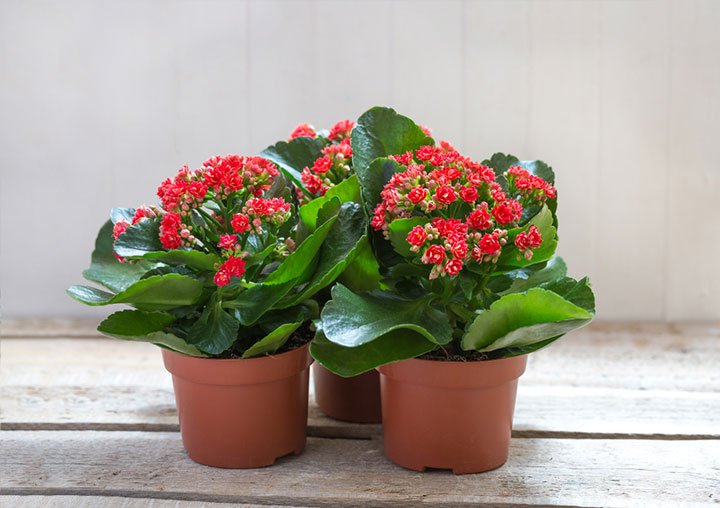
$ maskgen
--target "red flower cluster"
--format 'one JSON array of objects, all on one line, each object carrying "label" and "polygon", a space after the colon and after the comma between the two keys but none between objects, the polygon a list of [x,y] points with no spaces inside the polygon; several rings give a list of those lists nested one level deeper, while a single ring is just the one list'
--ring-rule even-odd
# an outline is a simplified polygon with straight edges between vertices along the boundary
[{"label": "red flower cluster", "polygon": [[[538,200],[536,191],[540,190],[548,197],[554,196],[554,189],[540,178],[530,174],[514,173],[515,181],[531,182],[533,194],[524,193],[525,187],[511,187],[516,198],[507,195],[495,180],[496,175],[493,169],[462,156],[448,142],[441,142],[439,147],[428,145],[411,152],[389,157],[406,167],[404,171],[394,174],[381,192],[382,201],[376,207],[371,225],[389,239],[388,224],[397,219],[424,216],[430,221],[423,226],[415,226],[406,236],[412,252],[419,254],[421,263],[432,265],[430,278],[458,275],[464,264],[473,260],[478,263],[497,262],[503,247],[508,241],[508,230],[503,228],[516,227],[522,216],[523,206],[521,202],[530,203]],[[530,228],[527,233],[518,234],[515,243],[528,260],[542,241],[539,230]]]},{"label": "red flower cluster", "polygon": [[302,123],[295,127],[290,136],[287,141],[289,141],[295,138],[305,136],[313,138],[317,137],[316,136],[316,132],[313,126],[307,123]]},{"label": "red flower cluster", "polygon": [[355,123],[349,120],[342,120],[335,124],[331,129],[328,136],[329,139],[336,142],[340,142],[344,140],[350,138],[350,134],[352,130],[355,125]]},{"label": "red flower cluster", "polygon": [[177,175],[173,178],[166,179],[159,187],[157,193],[161,200],[162,206],[166,211],[179,212],[185,215],[193,208],[200,206],[204,200],[208,190],[201,171],[190,172],[187,165],[180,169]]},{"label": "red flower cluster", "polygon": [[192,246],[195,242],[195,237],[192,235],[188,226],[182,223],[182,218],[180,214],[173,212],[168,212],[163,216],[159,230],[160,240],[164,248],[169,249],[176,249],[180,247]]},{"label": "red flower cluster", "polygon": [[279,175],[277,168],[272,162],[260,157],[243,157],[235,155],[229,155],[225,157],[216,156],[209,159],[203,163],[203,169],[201,174],[207,187],[211,188],[217,197],[225,198],[233,192],[246,188],[249,193],[255,196],[259,196],[272,185],[274,178]]},{"label": "red flower cluster", "polygon": [[214,278],[214,282],[219,286],[223,286],[229,284],[232,277],[242,277],[245,271],[245,262],[242,258],[231,255],[220,267]]},{"label": "red flower cluster", "polygon": [[[349,120],[345,120],[337,123],[331,130],[328,139],[333,143],[322,149],[322,156],[316,160],[311,168],[305,167],[300,175],[306,190],[313,196],[307,196],[308,200],[324,195],[328,189],[349,177],[351,173],[352,155],[352,149],[350,143],[350,136],[354,123]],[[302,193],[298,193],[303,197]]]},{"label": "red flower cluster", "polygon": [[509,168],[505,175],[509,184],[519,191],[520,195],[524,198],[536,200],[538,203],[542,203],[549,199],[556,198],[556,191],[553,186],[541,178],[531,174],[526,170],[518,166]]}]

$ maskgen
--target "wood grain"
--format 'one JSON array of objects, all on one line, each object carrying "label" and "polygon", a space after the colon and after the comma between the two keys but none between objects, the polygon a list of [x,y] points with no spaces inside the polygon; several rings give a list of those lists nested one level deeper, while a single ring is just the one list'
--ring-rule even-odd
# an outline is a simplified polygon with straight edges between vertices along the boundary
[{"label": "wood grain", "polygon": [[[578,332],[531,357],[528,370],[521,379],[515,417],[515,435],[522,437],[659,437],[677,439],[711,438],[720,436],[720,372],[717,368],[720,346],[717,327],[695,325],[682,327],[650,324],[616,325],[599,323]],[[163,368],[158,350],[149,344],[102,339],[5,339],[0,346],[3,364],[0,374],[3,403],[0,409],[0,422],[5,430],[178,430],[170,375]],[[347,424],[325,417],[310,400],[309,435],[323,437],[368,438],[381,434],[380,425]]]},{"label": "wood grain", "polygon": [[444,470],[424,474],[408,471],[394,465],[383,457],[381,440],[351,440],[310,438],[304,454],[282,458],[273,467],[251,470],[225,470],[205,467],[192,462],[183,451],[179,434],[159,432],[18,432],[3,433],[3,453],[0,459],[3,494],[66,495],[77,494],[259,504],[326,506],[338,507],[357,506],[372,500],[372,506],[414,507],[423,506],[443,507],[477,505],[485,503],[527,506],[548,504],[619,507],[640,505],[671,506],[710,503],[720,498],[720,441],[670,441],[513,439],[508,463],[500,469],[479,475],[455,476]]}]

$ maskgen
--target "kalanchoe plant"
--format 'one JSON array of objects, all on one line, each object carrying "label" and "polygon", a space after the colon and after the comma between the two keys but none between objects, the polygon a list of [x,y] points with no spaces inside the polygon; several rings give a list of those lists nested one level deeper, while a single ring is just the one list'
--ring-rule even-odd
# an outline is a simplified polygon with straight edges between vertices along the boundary
[{"label": "kalanchoe plant", "polygon": [[430,353],[430,357],[459,360],[500,358],[533,352],[568,332],[589,323],[594,315],[594,299],[587,278],[577,281],[566,276],[566,267],[562,259],[554,255],[557,245],[557,199],[552,168],[540,161],[521,161],[510,155],[498,154],[480,163],[460,154],[447,142],[436,143],[410,120],[387,108],[373,108],[360,118],[352,136],[355,170],[359,178],[364,206],[371,219],[373,252],[383,268],[386,291],[354,292],[339,284],[333,288],[332,299],[323,309],[321,329],[310,349],[314,357],[329,369],[343,376],[354,375],[383,364]]},{"label": "kalanchoe plant", "polygon": [[359,205],[330,198],[319,207],[304,211],[304,220],[301,224],[294,190],[273,163],[263,157],[212,157],[198,169],[191,171],[186,166],[174,177],[163,182],[158,190],[162,208],[144,206],[137,209],[113,209],[110,220],[100,229],[90,268],[83,273],[86,279],[104,285],[110,292],[87,286],[73,286],[67,291],[72,297],[88,305],[127,304],[136,309],[113,313],[97,328],[104,334],[124,339],[147,341],[184,354],[195,356],[251,357],[278,351],[301,325],[316,317],[318,308],[312,297],[336,278],[354,258],[352,249],[365,232],[365,219]]}]

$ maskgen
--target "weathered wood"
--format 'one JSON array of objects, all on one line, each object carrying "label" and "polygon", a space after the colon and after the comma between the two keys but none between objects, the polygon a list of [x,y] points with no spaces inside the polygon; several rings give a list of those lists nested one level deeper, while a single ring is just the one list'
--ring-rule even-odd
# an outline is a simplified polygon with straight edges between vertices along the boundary
[{"label": "weathered wood", "polygon": [[140,498],[123,498],[104,496],[43,496],[31,495],[27,496],[17,495],[0,496],[0,505],[4,508],[135,508],[309,508],[293,505],[269,505],[216,503],[201,501],[188,501]]},{"label": "weathered wood", "polygon": [[5,337],[27,337],[31,336],[40,337],[101,337],[102,335],[96,330],[99,320],[87,319],[49,318],[41,319],[18,319],[4,320],[0,325],[0,336]]},{"label": "weathered wood", "polygon": [[[532,356],[526,374],[521,378],[515,421],[515,435],[522,436],[703,438],[720,436],[720,371],[717,367],[720,350],[719,330],[711,326],[690,325],[680,328],[671,325],[599,323],[585,329]],[[3,364],[0,374],[3,401],[0,422],[5,429],[177,430],[177,423],[170,377],[164,369],[157,348],[147,344],[106,339],[15,338],[3,340],[0,346]],[[380,425],[353,425],[326,418],[311,402],[308,434],[321,437],[368,438],[380,434]]]},{"label": "weathered wood", "polygon": [[420,474],[397,467],[383,457],[381,440],[309,439],[304,454],[282,458],[273,467],[251,470],[224,470],[197,465],[186,456],[178,433],[151,432],[3,432],[0,471],[5,495],[89,495],[264,504],[346,507],[362,505],[404,507],[429,506],[437,507],[490,505],[560,505],[625,507],[645,504],[658,507],[708,503],[720,500],[720,441],[670,441],[513,439],[508,463],[500,469],[479,475],[454,476],[446,470]]}]

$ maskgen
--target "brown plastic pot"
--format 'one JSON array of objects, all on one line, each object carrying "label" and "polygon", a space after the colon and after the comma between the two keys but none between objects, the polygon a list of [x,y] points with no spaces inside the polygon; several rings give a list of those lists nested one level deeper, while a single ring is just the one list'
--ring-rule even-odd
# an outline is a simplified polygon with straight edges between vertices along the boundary
[{"label": "brown plastic pot", "polygon": [[454,474],[477,473],[497,468],[507,460],[509,448],[518,377],[525,371],[526,355],[512,358],[477,362],[452,362],[409,359],[379,367],[381,387],[385,454],[393,462],[408,469],[423,471],[427,468],[452,469]]},{"label": "brown plastic pot", "polygon": [[245,359],[209,359],[186,356],[163,349],[162,353],[165,366],[172,375],[183,445],[193,460],[205,465],[227,468],[251,468],[271,465],[279,457],[292,453],[298,454],[304,449],[306,441],[309,367],[311,361],[309,344],[292,351],[273,356]]},{"label": "brown plastic pot", "polygon": [[312,365],[314,381],[315,399],[321,411],[327,416],[341,420],[358,423],[378,423],[382,422],[381,409],[379,374],[375,369],[359,375],[347,378],[336,375],[316,362]]}]

